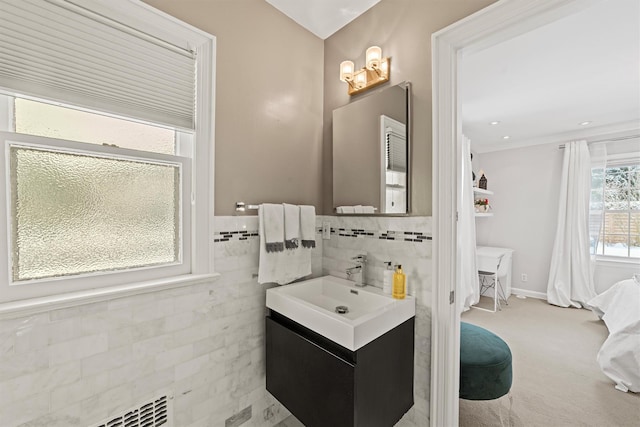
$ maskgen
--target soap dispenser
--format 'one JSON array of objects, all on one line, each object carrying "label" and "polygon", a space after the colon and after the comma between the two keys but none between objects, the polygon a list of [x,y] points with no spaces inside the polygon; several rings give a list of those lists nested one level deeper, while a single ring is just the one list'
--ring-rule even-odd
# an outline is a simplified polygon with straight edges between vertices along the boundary
[{"label": "soap dispenser", "polygon": [[398,264],[396,270],[393,276],[393,285],[392,294],[393,298],[398,299],[404,299],[406,295],[406,276],[402,270],[402,266]]},{"label": "soap dispenser", "polygon": [[392,261],[384,262],[386,267],[384,271],[383,282],[383,293],[390,295],[392,294],[393,282],[394,271],[392,267]]}]

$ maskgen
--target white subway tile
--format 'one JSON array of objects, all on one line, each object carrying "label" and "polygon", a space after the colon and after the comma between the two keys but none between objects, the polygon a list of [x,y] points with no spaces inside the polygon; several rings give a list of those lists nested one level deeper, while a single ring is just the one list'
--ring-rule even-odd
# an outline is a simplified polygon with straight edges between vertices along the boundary
[{"label": "white subway tile", "polygon": [[101,333],[78,338],[60,343],[52,344],[49,348],[50,360],[51,366],[64,363],[71,361],[76,361],[98,353],[107,351],[108,347],[108,333]]},{"label": "white subway tile", "polygon": [[8,421],[7,427],[20,425],[29,421],[46,415],[49,411],[49,395],[48,391],[43,393],[33,394],[27,399],[15,402],[8,405],[4,405],[0,404],[0,413],[2,416],[3,423]]},{"label": "white subway tile", "polygon": [[174,341],[171,335],[164,334],[166,335],[161,335],[141,341],[132,344],[132,358],[135,360],[146,356],[155,355],[170,349],[174,347]]},{"label": "white subway tile", "polygon": [[133,401],[137,402],[143,398],[148,397],[153,394],[157,394],[159,391],[167,388],[174,382],[174,368],[169,368],[162,371],[155,372],[149,375],[139,378],[133,382],[133,386],[129,388],[133,395]]},{"label": "white subway tile", "polygon": [[109,388],[114,387],[126,383],[130,383],[142,377],[152,374],[155,370],[155,355],[149,355],[132,361],[118,368],[116,368],[108,372],[109,382]]},{"label": "white subway tile", "polygon": [[162,318],[174,314],[174,300],[171,298],[166,298],[164,299],[159,299],[143,304],[132,307],[132,320],[137,323]]},{"label": "white subway tile", "polygon": [[206,354],[196,358],[179,364],[175,366],[175,380],[178,381],[188,377],[196,375],[203,370],[204,370],[209,362],[209,356],[210,355]]},{"label": "white subway tile", "polygon": [[193,344],[190,344],[168,350],[160,353],[155,356],[155,362],[154,366],[156,371],[161,371],[167,368],[180,364],[193,358],[194,349],[193,348]]},{"label": "white subway tile", "polygon": [[139,402],[133,401],[133,392],[129,384],[124,384],[94,395],[86,399],[81,402],[81,407],[83,418],[88,423],[96,423],[102,421],[111,416],[127,409]]},{"label": "white subway tile", "polygon": [[81,364],[83,377],[87,377],[95,375],[101,372],[106,372],[124,365],[128,363],[132,360],[132,345],[126,345],[90,356],[82,359]]},{"label": "white subway tile", "polygon": [[22,354],[17,354],[13,353],[5,355],[1,360],[0,365],[0,383],[16,377],[44,370],[49,366],[49,356],[48,349],[43,349],[41,350],[33,351]]},{"label": "white subway tile", "polygon": [[51,391],[51,407],[52,411],[60,410],[66,407],[83,401],[89,396],[99,393],[109,388],[108,375],[106,372],[93,376],[80,378],[79,380],[69,384],[57,387]]}]

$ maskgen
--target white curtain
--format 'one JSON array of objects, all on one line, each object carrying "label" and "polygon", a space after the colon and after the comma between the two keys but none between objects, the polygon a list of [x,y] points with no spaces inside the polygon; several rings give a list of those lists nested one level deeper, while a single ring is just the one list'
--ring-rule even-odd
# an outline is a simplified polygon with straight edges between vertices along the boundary
[{"label": "white curtain", "polygon": [[476,234],[471,157],[470,140],[463,135],[458,155],[459,159],[458,164],[462,165],[458,178],[458,226],[457,235],[458,279],[462,285],[458,287],[461,294],[457,299],[461,312],[469,309],[471,305],[476,304],[479,300],[479,281],[476,263]]},{"label": "white curtain", "polygon": [[604,143],[590,144],[589,149],[591,161],[591,174],[592,174],[589,219],[590,248],[591,258],[591,267],[592,273],[595,269],[595,265],[597,248],[600,243],[600,236],[603,223],[605,205],[604,200],[604,195],[605,179],[607,160],[607,143],[603,142]]},{"label": "white curtain", "polygon": [[551,304],[563,307],[586,307],[589,300],[596,296],[593,281],[590,258],[589,225],[589,201],[591,181],[591,165],[589,152],[586,141],[574,141],[565,145],[556,235],[552,254],[549,278],[547,289],[547,300]]}]

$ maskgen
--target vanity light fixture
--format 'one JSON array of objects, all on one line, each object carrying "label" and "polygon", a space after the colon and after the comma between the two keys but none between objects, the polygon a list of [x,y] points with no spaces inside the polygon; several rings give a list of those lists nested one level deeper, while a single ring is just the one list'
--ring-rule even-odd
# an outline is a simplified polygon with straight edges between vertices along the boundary
[{"label": "vanity light fixture", "polygon": [[593,122],[589,121],[582,121],[584,122],[579,123],[579,125],[584,126],[590,125]]},{"label": "vanity light fixture", "polygon": [[503,139],[506,140],[510,139],[510,136],[503,136]]},{"label": "vanity light fixture", "polygon": [[493,125],[497,125],[501,122],[499,121],[493,121],[489,123],[490,125],[495,126]]},{"label": "vanity light fixture", "polygon": [[390,77],[390,58],[383,58],[381,48],[377,46],[371,46],[366,51],[365,66],[359,70],[356,70],[353,62],[349,60],[343,61],[340,65],[340,80],[349,84],[348,91],[349,95],[353,95],[388,81]]}]

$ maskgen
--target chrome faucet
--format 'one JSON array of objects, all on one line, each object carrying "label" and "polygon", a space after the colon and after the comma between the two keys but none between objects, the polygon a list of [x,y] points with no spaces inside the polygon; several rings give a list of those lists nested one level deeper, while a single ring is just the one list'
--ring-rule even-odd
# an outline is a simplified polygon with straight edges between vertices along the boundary
[{"label": "chrome faucet", "polygon": [[364,278],[364,265],[367,260],[366,254],[360,254],[350,259],[356,263],[355,267],[351,267],[346,269],[347,279],[354,282],[356,286],[362,287],[366,286]]}]

